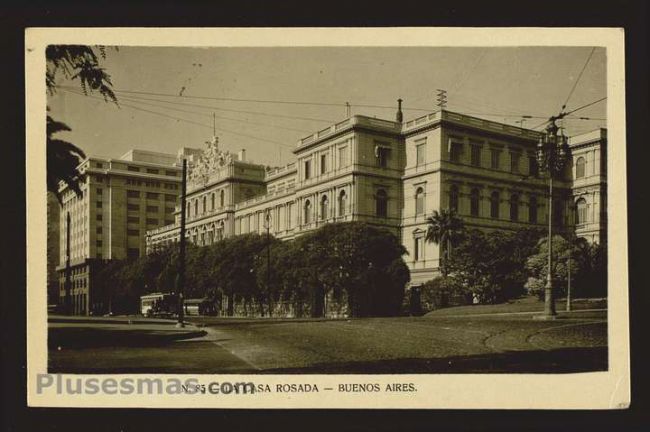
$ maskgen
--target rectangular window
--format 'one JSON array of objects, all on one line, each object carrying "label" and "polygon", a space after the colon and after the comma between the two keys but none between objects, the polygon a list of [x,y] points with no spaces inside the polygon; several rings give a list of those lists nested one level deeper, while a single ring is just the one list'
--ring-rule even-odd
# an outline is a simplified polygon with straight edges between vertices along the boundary
[{"label": "rectangular window", "polygon": [[305,161],[304,166],[304,179],[306,180],[310,178],[311,176],[311,161]]},{"label": "rectangular window", "polygon": [[150,213],[154,213],[158,212],[159,208],[158,206],[146,206],[146,211]]},{"label": "rectangular window", "polygon": [[176,176],[176,172],[175,171],[171,171],[167,170],[166,172],[165,170],[165,175],[170,176]]},{"label": "rectangular window", "polygon": [[100,200],[99,202],[96,202],[96,207],[99,209],[101,209],[103,204]]},{"label": "rectangular window", "polygon": [[103,219],[101,214],[97,214],[96,216],[96,220],[98,221],[102,221]]},{"label": "rectangular window", "polygon": [[128,171],[139,172],[140,172],[140,168],[139,167],[129,166],[127,168]]},{"label": "rectangular window", "polygon": [[459,163],[461,161],[462,147],[462,143],[454,142],[451,143],[450,152],[450,161],[455,163]]},{"label": "rectangular window", "polygon": [[99,168],[103,168],[103,164],[98,162],[97,164],[96,162],[96,167]]},{"label": "rectangular window", "polygon": [[510,169],[511,173],[519,173],[519,167],[520,155],[519,153],[511,152],[510,154],[511,160],[511,164]]},{"label": "rectangular window", "polygon": [[169,214],[174,212],[175,208],[173,207],[165,207],[164,210],[165,213]]},{"label": "rectangular window", "polygon": [[347,166],[349,162],[348,161],[348,148],[349,147],[345,146],[339,148],[339,168],[342,168]]},{"label": "rectangular window", "polygon": [[176,196],[171,194],[165,194],[165,200],[168,201],[172,202],[176,202]]},{"label": "rectangular window", "polygon": [[501,151],[498,149],[491,149],[491,168],[496,170],[500,169],[500,157]]},{"label": "rectangular window", "polygon": [[388,167],[388,161],[389,153],[390,149],[386,147],[381,146],[377,146],[376,151],[376,153],[377,163],[379,167],[384,168]]},{"label": "rectangular window", "polygon": [[137,204],[127,204],[127,210],[132,211],[138,211],[140,210],[140,206]]},{"label": "rectangular window", "polygon": [[97,240],[96,243],[96,247],[101,248],[103,244],[102,240]]},{"label": "rectangular window", "polygon": [[96,233],[98,234],[102,234],[103,231],[102,227],[97,227],[96,229]]},{"label": "rectangular window", "polygon": [[419,261],[422,257],[422,253],[423,237],[419,236],[421,237],[416,237],[414,240],[414,261]]},{"label": "rectangular window", "polygon": [[529,175],[532,176],[536,176],[540,173],[539,172],[537,161],[535,157],[533,156],[529,156],[528,161],[529,159]]},{"label": "rectangular window", "polygon": [[147,218],[146,220],[146,224],[149,225],[158,225],[158,219],[152,218]]},{"label": "rectangular window", "polygon": [[103,192],[102,188],[97,188],[96,191],[98,195],[102,195],[103,193]]},{"label": "rectangular window", "polygon": [[174,220],[169,219],[165,219],[165,224],[168,225],[174,224]]},{"label": "rectangular window", "polygon": [[481,165],[481,147],[478,145],[471,145],[471,165],[476,167],[480,167]]},{"label": "rectangular window", "polygon": [[127,223],[135,223],[139,224],[140,222],[140,221],[139,217],[135,216],[128,216],[127,219]]},{"label": "rectangular window", "polygon": [[321,174],[323,174],[327,172],[327,154],[323,154],[320,158],[320,162]]},{"label": "rectangular window", "polygon": [[146,193],[146,197],[147,199],[158,200],[159,198],[159,193],[149,192]]},{"label": "rectangular window", "polygon": [[131,190],[127,190],[127,197],[130,198],[138,198],[140,197],[140,193],[139,191]]},{"label": "rectangular window", "polygon": [[159,170],[158,169],[154,169],[148,168],[146,170],[147,173],[152,174],[159,174]]},{"label": "rectangular window", "polygon": [[127,251],[127,258],[130,259],[135,259],[139,258],[140,254],[140,250],[137,248],[128,248]]},{"label": "rectangular window", "polygon": [[426,142],[422,142],[424,143],[418,144],[416,146],[416,164],[417,166],[424,165],[426,162]]},{"label": "rectangular window", "polygon": [[127,229],[127,235],[130,236],[139,236],[140,234],[139,230],[137,229]]}]

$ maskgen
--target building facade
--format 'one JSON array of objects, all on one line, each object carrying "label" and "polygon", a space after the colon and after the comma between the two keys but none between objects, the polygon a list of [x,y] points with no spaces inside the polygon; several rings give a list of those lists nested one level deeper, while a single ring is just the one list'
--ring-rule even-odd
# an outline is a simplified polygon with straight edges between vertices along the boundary
[{"label": "building facade", "polygon": [[[394,121],[356,115],[302,138],[294,150],[296,161],[277,169],[246,162],[243,151],[236,155],[221,151],[215,138],[201,155],[195,151],[190,162],[186,214],[186,238],[198,245],[208,245],[224,237],[254,232],[268,232],[281,239],[290,239],[330,222],[360,221],[389,230],[400,238],[409,253],[404,258],[411,272],[411,285],[419,285],[433,278],[439,271],[440,247],[426,242],[427,218],[434,210],[453,208],[469,228],[514,230],[525,227],[546,227],[548,222],[548,183],[543,173],[538,172],[535,154],[540,132],[442,110],[403,123],[400,109]],[[571,137],[572,161],[554,187],[554,223],[557,230],[572,230],[591,241],[603,241],[605,234],[606,130]],[[150,250],[180,239],[180,208],[174,223],[146,232],[146,248]]]},{"label": "building facade", "polygon": [[[93,288],[97,268],[108,259],[133,259],[145,254],[145,230],[174,223],[174,214],[181,187],[181,170],[176,164],[178,158],[173,155],[137,150],[131,150],[118,159],[88,158],[79,165],[78,169],[85,177],[80,187],[82,194],[78,196],[63,184],[60,189],[62,204],[59,214],[59,264],[57,268],[59,283],[59,304],[66,304],[66,266],[69,259],[71,275],[70,303],[74,313],[84,315],[107,308],[103,296],[93,295]],[[68,214],[70,222],[68,239]]]},{"label": "building facade", "polygon": [[607,225],[607,209],[606,205],[607,191],[607,164],[606,147],[607,135],[605,129],[599,129],[594,131],[572,137],[569,140],[572,158],[572,191],[575,214],[575,235],[580,238],[584,238],[592,243],[606,243]]}]

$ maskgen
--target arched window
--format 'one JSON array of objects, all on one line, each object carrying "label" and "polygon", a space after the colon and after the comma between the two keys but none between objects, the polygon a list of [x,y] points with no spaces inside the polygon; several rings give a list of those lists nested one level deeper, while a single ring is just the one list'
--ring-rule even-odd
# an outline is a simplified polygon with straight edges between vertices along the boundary
[{"label": "arched window", "polygon": [[535,196],[531,196],[529,200],[529,222],[532,223],[537,223],[537,205],[538,207],[537,199]]},{"label": "arched window", "polygon": [[500,193],[497,191],[495,191],[491,193],[490,200],[490,214],[492,218],[494,218],[498,219],[499,217],[500,197]]},{"label": "arched window", "polygon": [[449,195],[449,209],[457,213],[458,213],[459,203],[459,189],[457,185],[451,185]]},{"label": "arched window", "polygon": [[220,207],[223,207],[225,204],[225,194],[224,190],[221,190],[220,193]]},{"label": "arched window", "polygon": [[510,220],[513,221],[518,221],[519,215],[519,196],[516,194],[512,194],[510,200]]},{"label": "arched window", "polygon": [[471,190],[470,197],[470,209],[471,215],[476,217],[479,216],[480,193],[478,188],[474,188]]},{"label": "arched window", "polygon": [[376,201],[376,215],[379,217],[387,217],[387,210],[388,200],[386,191],[383,189],[379,189],[376,193],[375,199]]},{"label": "arched window", "polygon": [[418,187],[415,194],[415,211],[416,215],[420,215],[424,213],[424,191],[422,187]]},{"label": "arched window", "polygon": [[323,195],[321,199],[320,208],[320,216],[321,220],[326,220],[328,216],[329,206],[329,201],[327,195]]},{"label": "arched window", "polygon": [[215,210],[215,193],[212,193],[211,196],[211,209],[212,211]]},{"label": "arched window", "polygon": [[345,190],[341,190],[338,201],[339,212],[339,216],[342,216],[346,214],[347,197],[346,194]]},{"label": "arched window", "polygon": [[204,214],[207,210],[207,197],[205,196],[203,196],[202,203],[202,210]]},{"label": "arched window", "polygon": [[310,200],[306,200],[304,204],[304,223],[307,224],[311,222],[311,210],[312,212],[311,204]]},{"label": "arched window", "polygon": [[186,217],[189,218],[190,216],[191,204],[188,202],[186,205],[187,209],[186,210]]},{"label": "arched window", "polygon": [[583,178],[585,175],[585,167],[586,163],[584,158],[583,157],[579,157],[576,161],[576,179],[579,178]]},{"label": "arched window", "polygon": [[198,199],[194,201],[194,214],[195,216],[198,215]]},{"label": "arched window", "polygon": [[583,224],[587,222],[587,203],[585,199],[581,198],[576,201],[576,218],[575,220],[576,224]]}]

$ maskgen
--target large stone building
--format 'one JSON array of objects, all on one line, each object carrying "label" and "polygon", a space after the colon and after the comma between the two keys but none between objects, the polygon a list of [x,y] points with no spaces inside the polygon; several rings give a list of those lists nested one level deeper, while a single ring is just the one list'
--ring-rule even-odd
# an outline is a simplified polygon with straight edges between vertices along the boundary
[{"label": "large stone building", "polygon": [[[63,184],[60,189],[62,204],[59,214],[59,230],[60,234],[58,275],[59,279],[59,304],[65,304],[66,292],[65,285],[67,256],[69,252],[71,275],[71,306],[75,314],[88,314],[96,310],[105,310],[105,299],[100,296],[93,296],[93,288],[97,266],[109,259],[137,258],[145,253],[145,230],[173,223],[175,209],[180,192],[181,170],[176,164],[178,158],[173,155],[137,150],[131,150],[118,159],[88,158],[81,163],[77,169],[86,176],[80,187],[83,195],[78,196]],[[70,215],[70,234],[68,251],[67,216]]]},{"label": "large stone building", "polygon": [[[443,110],[404,122],[399,109],[396,122],[356,115],[300,139],[294,151],[296,161],[279,168],[269,168],[246,161],[244,151],[236,155],[220,151],[215,137],[202,155],[191,154],[186,211],[186,237],[195,244],[208,245],[224,237],[252,232],[264,233],[269,223],[269,232],[280,239],[289,239],[330,222],[360,221],[387,229],[399,237],[408,251],[405,259],[411,271],[411,285],[420,285],[439,272],[440,246],[423,241],[427,227],[426,219],[435,209],[450,208],[456,210],[468,226],[488,230],[547,226],[548,182],[538,171],[535,156],[539,132]],[[559,230],[573,229],[575,220],[578,235],[601,243],[605,238],[605,166],[606,131],[599,130],[571,138],[572,162],[567,165],[563,178],[556,181],[554,191],[554,221]],[[177,209],[175,223],[147,231],[146,242],[148,250],[179,240],[181,209]]]}]

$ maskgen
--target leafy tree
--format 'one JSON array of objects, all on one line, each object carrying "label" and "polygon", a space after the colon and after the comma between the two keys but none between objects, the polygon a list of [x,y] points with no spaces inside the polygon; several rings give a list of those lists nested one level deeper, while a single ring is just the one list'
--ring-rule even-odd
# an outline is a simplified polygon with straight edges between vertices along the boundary
[{"label": "leafy tree", "polygon": [[[100,64],[100,58],[105,59],[107,49],[103,46],[93,47],[78,45],[49,45],[46,49],[46,86],[48,94],[52,95],[56,93],[59,80],[78,81],[84,94],[95,92],[100,93],[106,101],[111,101],[117,104],[117,99],[113,91],[110,76]],[[79,163],[86,157],[83,151],[73,144],[56,137],[58,133],[72,130],[67,125],[47,115],[47,140],[46,144],[47,162],[47,189],[55,194],[57,198],[61,203],[61,197],[58,190],[59,183],[63,182],[77,194],[81,193],[78,183],[84,179],[76,169]]]},{"label": "leafy tree", "polygon": [[526,229],[512,232],[498,230],[487,233],[477,230],[469,230],[463,233],[452,258],[449,262],[449,275],[454,277],[455,281],[463,286],[466,292],[483,303],[490,303],[501,302],[518,296],[524,293],[524,286],[527,279],[526,260],[535,250],[538,240],[541,235],[537,229]]},{"label": "leafy tree", "polygon": [[443,209],[439,211],[434,210],[432,215],[426,220],[428,226],[425,238],[427,242],[431,242],[441,246],[440,258],[442,274],[446,276],[448,271],[447,266],[449,259],[451,258],[452,248],[460,237],[464,229],[464,223],[456,214],[453,210]]},{"label": "leafy tree", "polygon": [[[568,240],[558,235],[553,237],[553,251],[552,264],[553,288],[558,295],[566,295],[569,274],[572,282],[572,296],[577,297],[605,296],[607,291],[606,249],[600,244],[589,244],[586,240],[572,236]],[[529,273],[529,277],[526,287],[530,293],[543,298],[548,272],[548,254],[547,239],[543,238],[539,243],[535,254],[531,255],[527,261],[526,267]],[[569,255],[571,259],[570,270],[569,272]]]},{"label": "leafy tree", "polygon": [[[565,296],[566,292],[567,281],[569,274],[573,280],[580,271],[580,267],[584,260],[577,257],[577,251],[571,248],[571,244],[563,237],[556,234],[553,238],[551,274],[553,278],[552,285],[556,294]],[[526,267],[530,276],[525,286],[530,294],[538,295],[540,299],[544,297],[544,291],[548,276],[548,237],[539,240],[536,253],[532,255],[528,258]],[[572,254],[572,262],[570,274],[568,268],[568,254]]]}]

